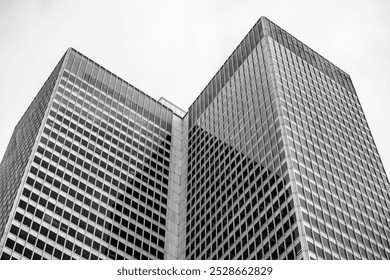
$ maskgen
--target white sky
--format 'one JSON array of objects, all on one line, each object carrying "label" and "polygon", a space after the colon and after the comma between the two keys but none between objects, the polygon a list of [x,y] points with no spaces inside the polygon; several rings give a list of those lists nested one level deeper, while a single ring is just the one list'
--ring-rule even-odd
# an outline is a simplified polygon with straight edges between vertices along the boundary
[{"label": "white sky", "polygon": [[0,159],[5,150],[15,126],[67,48],[71,46],[156,99],[162,96],[186,110],[259,18],[264,15],[352,76],[355,87],[388,175],[390,171],[390,130],[388,123],[390,116],[390,0],[338,0],[316,1],[241,0],[153,1],[112,1],[0,0]]}]

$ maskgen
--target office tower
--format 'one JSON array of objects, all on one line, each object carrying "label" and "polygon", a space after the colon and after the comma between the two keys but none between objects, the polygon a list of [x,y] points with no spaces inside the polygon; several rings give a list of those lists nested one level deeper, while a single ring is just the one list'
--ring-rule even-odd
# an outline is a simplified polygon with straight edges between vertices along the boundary
[{"label": "office tower", "polygon": [[261,18],[240,44],[189,109],[186,258],[269,259],[355,259],[365,258],[372,259],[389,258],[389,183],[349,76],[267,19]]},{"label": "office tower", "polygon": [[[10,255],[11,249],[21,257],[37,259],[48,258],[68,259],[75,258],[96,259],[101,258],[122,259],[126,258],[147,259],[164,259],[169,172],[170,162],[173,112],[75,51],[69,49],[16,128],[3,160],[1,175],[2,190],[8,194],[1,203],[6,204],[1,230],[3,237],[2,257]],[[11,224],[5,225],[7,216],[11,217]]]},{"label": "office tower", "polygon": [[390,258],[389,201],[389,183],[350,78],[347,74],[263,16],[254,26],[186,112],[163,98],[158,102],[73,49],[67,51],[16,127],[0,167],[1,200],[0,251],[2,259],[305,259],[386,259]]}]

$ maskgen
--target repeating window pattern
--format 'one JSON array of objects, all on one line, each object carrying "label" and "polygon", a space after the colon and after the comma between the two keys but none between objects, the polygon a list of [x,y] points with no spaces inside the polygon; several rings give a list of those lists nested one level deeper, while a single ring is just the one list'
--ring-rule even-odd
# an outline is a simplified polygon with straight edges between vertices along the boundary
[{"label": "repeating window pattern", "polygon": [[6,243],[7,250],[2,257],[44,259],[163,259],[164,255],[170,149],[172,113],[159,104],[78,53],[72,50],[70,53],[53,98],[45,125],[39,141]]},{"label": "repeating window pattern", "polygon": [[17,188],[21,182],[22,177],[26,166],[40,126],[43,118],[55,84],[65,57],[65,55],[57,65],[17,125],[11,138],[0,165],[0,236],[2,236],[4,232],[7,220],[9,217],[11,209],[17,193]]},{"label": "repeating window pattern", "polygon": [[349,76],[309,49],[290,35],[275,27],[270,45],[278,89],[282,105],[298,188],[310,258],[319,259],[386,259],[390,258],[389,195],[389,183],[382,165],[372,137]]},{"label": "repeating window pattern", "polygon": [[[270,59],[265,40],[261,40],[257,47],[252,48],[250,44],[263,36],[256,26],[249,34],[232,55],[214,79],[205,90],[189,110],[190,123],[188,141],[188,164],[186,258],[192,259],[296,259],[301,251],[289,177],[278,117],[275,97],[271,91],[273,81],[267,74],[270,70]],[[225,83],[218,92],[221,81]],[[227,81],[219,77],[230,77]],[[216,91],[215,97],[209,101]],[[251,53],[245,53],[250,48]]]},{"label": "repeating window pattern", "polygon": [[200,259],[390,259],[390,185],[352,83],[348,75],[267,19],[261,18],[255,25],[191,106],[187,113],[163,98],[156,101],[73,49],[67,51],[16,127],[0,167],[0,259],[154,259],[175,258]]}]

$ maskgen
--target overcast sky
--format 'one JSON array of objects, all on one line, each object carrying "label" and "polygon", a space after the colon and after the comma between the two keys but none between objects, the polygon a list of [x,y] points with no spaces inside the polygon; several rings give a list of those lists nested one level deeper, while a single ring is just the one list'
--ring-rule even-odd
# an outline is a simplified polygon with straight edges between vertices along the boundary
[{"label": "overcast sky", "polygon": [[73,47],[109,70],[156,99],[162,96],[186,110],[259,18],[264,15],[342,69],[350,74],[387,172],[390,176],[390,92],[390,0],[375,0],[279,1],[275,0],[205,1],[163,1],[110,1],[0,0],[0,159],[2,157],[15,126],[67,48]]}]

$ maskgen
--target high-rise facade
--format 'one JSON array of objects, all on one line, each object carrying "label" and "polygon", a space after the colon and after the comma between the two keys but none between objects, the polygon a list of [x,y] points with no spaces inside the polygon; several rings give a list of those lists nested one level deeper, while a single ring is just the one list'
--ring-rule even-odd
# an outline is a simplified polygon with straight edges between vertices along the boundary
[{"label": "high-rise facade", "polygon": [[390,259],[390,186],[352,83],[348,75],[263,16],[244,39],[186,112],[164,99],[155,100],[73,49],[67,51],[16,127],[0,167],[0,255],[2,259],[332,259]]}]

